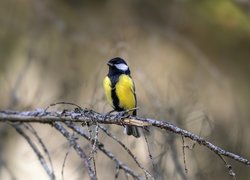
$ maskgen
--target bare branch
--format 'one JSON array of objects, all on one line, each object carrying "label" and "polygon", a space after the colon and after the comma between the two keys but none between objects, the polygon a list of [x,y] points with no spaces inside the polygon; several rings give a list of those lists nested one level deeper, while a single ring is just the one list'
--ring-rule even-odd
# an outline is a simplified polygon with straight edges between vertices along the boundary
[{"label": "bare branch", "polygon": [[144,118],[140,118],[138,117],[135,119],[139,120],[144,121],[151,124],[153,126],[155,126],[177,134],[181,135],[194,141],[208,148],[217,154],[220,155],[226,156],[237,161],[242,163],[246,165],[250,165],[250,161],[247,159],[242,157],[242,156],[232,153],[221,148],[215,145],[201,137],[190,132],[180,128],[168,122],[164,121],[159,121],[152,119]]},{"label": "bare branch", "polygon": [[91,163],[88,157],[77,142],[75,138],[70,135],[70,134],[63,126],[60,122],[54,122],[53,125],[66,139],[67,137],[67,139],[70,143],[81,158],[83,159],[88,170],[88,174],[89,174],[91,180],[95,180],[97,179],[95,175],[94,171],[91,166]]},{"label": "bare branch", "polygon": [[115,114],[103,115],[92,110],[86,109],[81,110],[77,109],[73,111],[65,111],[47,112],[43,110],[39,109],[38,110],[32,111],[21,112],[13,111],[0,111],[0,122],[10,122],[12,123],[17,122],[22,123],[26,122],[39,123],[43,123],[50,124],[56,122],[81,122],[90,125],[98,123],[103,124],[129,125],[145,126],[149,125],[163,129],[167,130],[166,131],[174,133],[190,139],[211,150],[218,155],[226,156],[227,157],[233,159],[246,165],[250,165],[250,161],[242,156],[232,153],[221,148],[215,145],[201,137],[190,132],[180,128],[166,121],[160,121],[152,119],[146,118],[128,116],[127,113],[122,112]]},{"label": "bare branch", "polygon": [[91,142],[92,146],[95,142],[96,143],[96,147],[101,151],[108,157],[115,162],[119,169],[123,169],[125,172],[125,173],[130,175],[135,179],[144,179],[141,176],[137,175],[134,171],[121,161],[117,158],[116,157],[113,153],[109,151],[105,148],[104,144],[103,144],[96,139],[97,140],[95,140],[90,137],[78,126],[73,123],[69,121],[66,121],[65,123],[68,127],[72,129],[77,133],[86,139]]},{"label": "bare branch", "polygon": [[54,174],[54,170],[53,165],[50,154],[45,144],[40,137],[36,131],[31,125],[32,124],[23,124],[23,126],[33,134],[38,141],[42,148],[44,152],[47,156],[49,161],[52,173],[53,178],[55,176]]},{"label": "bare branch", "polygon": [[29,144],[35,153],[39,160],[42,166],[50,178],[53,180],[55,179],[55,176],[53,172],[48,166],[45,160],[45,159],[38,149],[36,145],[35,145],[27,134],[22,130],[21,125],[13,125],[15,124],[12,125],[19,134],[25,138],[25,139]]},{"label": "bare branch", "polygon": [[[102,131],[115,141],[122,147],[124,148],[122,149],[126,149],[124,150],[128,152],[127,153],[131,156],[134,161],[138,166],[139,167],[144,171],[146,177],[148,177],[148,175],[151,179],[155,179],[154,178],[149,171],[145,169],[142,165],[137,159],[136,157],[128,147],[124,144],[116,137],[110,133],[107,129],[101,126],[99,126]],[[121,168],[117,168],[117,175],[118,177],[119,169]]]},{"label": "bare branch", "polygon": [[185,173],[188,174],[188,171],[186,163],[185,150],[185,141],[183,137],[182,135],[182,148],[183,160],[185,169],[184,167],[185,171]]}]

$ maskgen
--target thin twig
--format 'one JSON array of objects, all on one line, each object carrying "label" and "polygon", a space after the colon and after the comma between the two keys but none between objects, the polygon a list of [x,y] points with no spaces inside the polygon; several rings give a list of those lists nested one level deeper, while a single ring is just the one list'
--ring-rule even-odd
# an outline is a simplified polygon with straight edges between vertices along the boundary
[{"label": "thin twig", "polygon": [[68,150],[65,155],[62,166],[61,174],[62,178],[62,180],[64,180],[64,170],[66,163],[67,158],[69,154],[71,148],[71,144]]},{"label": "thin twig", "polygon": [[47,156],[50,164],[51,169],[53,176],[55,176],[54,174],[54,170],[53,165],[50,154],[46,146],[42,140],[39,136],[34,128],[29,124],[23,124],[26,129],[28,130],[35,136],[39,143],[41,145],[43,150]]},{"label": "thin twig", "polygon": [[226,161],[223,156],[222,157],[219,153],[218,155],[222,160],[225,164],[227,169],[228,169],[229,173],[229,175],[234,179],[232,180],[236,180],[236,175],[234,171],[233,170],[232,166],[226,162]]},{"label": "thin twig", "polygon": [[46,107],[45,110],[46,111],[50,108],[57,105],[69,105],[74,106],[80,109],[80,110],[84,109],[82,107],[74,103],[61,101],[62,102],[59,102],[53,103]]},{"label": "thin twig", "polygon": [[67,139],[73,147],[79,156],[84,160],[86,168],[87,168],[88,172],[89,175],[91,180],[96,180],[96,175],[95,177],[94,171],[91,166],[91,164],[89,158],[85,153],[83,150],[77,142],[75,138],[71,136],[69,132],[64,128],[62,124],[58,122],[54,122],[52,125],[66,138],[67,138]]},{"label": "thin twig", "polygon": [[[137,175],[134,171],[121,161],[117,158],[116,157],[113,153],[107,150],[102,143],[97,140],[96,143],[96,145],[101,152],[102,152],[116,163],[117,165],[118,166],[125,171],[125,173],[129,174],[130,175],[135,179],[144,179],[141,176]],[[94,142],[81,128],[73,123],[69,121],[66,121],[65,123],[67,126],[86,139],[91,142],[92,145]]]},{"label": "thin twig", "polygon": [[142,130],[143,134],[147,148],[149,157],[152,164],[153,170],[154,172],[156,168],[154,162],[153,163],[153,158],[150,148],[148,141],[148,140],[144,131],[143,132]]},{"label": "thin twig", "polygon": [[20,126],[21,125],[14,125],[13,123],[12,127],[15,128],[16,131],[22,136],[23,136],[28,143],[31,147],[35,153],[39,160],[42,166],[50,178],[50,179],[54,180],[55,178],[54,174],[53,173],[48,166],[45,160],[45,159],[38,149],[37,147],[32,141],[28,135],[24,132]]},{"label": "thin twig", "polygon": [[115,179],[118,179],[120,170],[119,166],[116,166],[116,168]]},{"label": "thin twig", "polygon": [[117,138],[113,135],[105,128],[103,126],[99,126],[102,131],[114,140],[122,147],[123,147],[132,158],[134,161],[138,166],[139,167],[143,170],[147,178],[147,176],[148,176],[152,178],[153,179],[154,179],[150,172],[143,167],[141,163],[137,160],[136,156],[131,152],[133,151],[129,151],[131,150]]},{"label": "thin twig", "polygon": [[188,173],[188,171],[186,163],[185,150],[185,146],[186,148],[184,138],[185,137],[181,136],[182,138],[182,148],[183,158],[184,168],[187,175]]}]

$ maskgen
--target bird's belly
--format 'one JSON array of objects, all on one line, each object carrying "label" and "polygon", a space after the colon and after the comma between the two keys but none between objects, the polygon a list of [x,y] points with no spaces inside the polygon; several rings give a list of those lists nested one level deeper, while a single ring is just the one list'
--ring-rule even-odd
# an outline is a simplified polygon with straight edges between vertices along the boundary
[{"label": "bird's belly", "polygon": [[121,75],[118,82],[117,81],[116,88],[116,93],[119,100],[119,107],[120,107],[124,109],[130,109],[135,108],[136,104],[136,100],[135,99],[133,83],[132,79],[130,77],[126,75]]}]

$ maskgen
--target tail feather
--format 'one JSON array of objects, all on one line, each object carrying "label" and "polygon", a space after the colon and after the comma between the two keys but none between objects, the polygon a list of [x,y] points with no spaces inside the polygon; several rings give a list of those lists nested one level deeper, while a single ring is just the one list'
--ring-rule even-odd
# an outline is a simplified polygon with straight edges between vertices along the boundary
[{"label": "tail feather", "polygon": [[126,134],[128,135],[132,135],[137,138],[141,137],[140,136],[140,134],[138,128],[135,126],[126,125],[125,128]]}]

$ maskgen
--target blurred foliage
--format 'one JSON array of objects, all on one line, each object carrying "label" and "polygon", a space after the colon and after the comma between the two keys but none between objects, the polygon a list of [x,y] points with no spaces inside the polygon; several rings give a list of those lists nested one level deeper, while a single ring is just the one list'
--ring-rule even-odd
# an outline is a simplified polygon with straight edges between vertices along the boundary
[{"label": "blurred foliage", "polygon": [[[250,158],[249,128],[250,88],[249,80],[250,74],[250,21],[249,17],[250,3],[246,0],[176,0],[140,1],[129,0],[125,1],[107,0],[103,1],[59,0],[50,1],[46,0],[10,0],[0,2],[0,108],[24,110],[40,107],[44,108],[51,103],[59,101],[68,101],[76,103],[84,107],[90,107],[101,112],[106,112],[111,109],[106,103],[102,88],[102,80],[107,72],[106,61],[115,56],[120,56],[126,59],[129,63],[136,86],[140,116],[170,121],[182,127],[207,138],[216,144],[226,149]],[[187,153],[187,162],[189,174],[185,176],[181,150],[181,138],[172,135],[156,131],[152,129],[150,137],[154,159],[157,166],[155,173],[158,179],[187,179],[231,179],[222,161],[212,153],[197,146],[193,151]],[[35,165],[39,168],[33,171],[23,168],[25,159],[19,157],[24,154],[31,159],[30,150],[26,143],[5,125],[0,124],[0,132],[1,138],[6,140],[0,142],[0,162],[5,161],[18,176],[34,178],[33,172],[42,171],[39,162]],[[117,136],[125,141],[137,154],[138,158],[151,168],[145,145],[143,140],[137,141],[124,136],[120,127],[110,127]],[[45,126],[36,126],[54,153],[59,174],[63,158],[65,154],[65,146],[63,142],[57,145],[61,147],[62,152],[58,152],[58,148],[53,146],[59,137],[50,140],[47,134],[56,133],[52,130],[45,130]],[[247,167],[234,162],[230,161],[239,179],[246,179],[250,177]],[[100,172],[107,172],[106,167],[110,167],[110,174],[106,173],[105,178],[113,177],[112,171],[114,167],[101,158],[99,167]],[[109,143],[112,150],[119,153],[115,146],[104,137],[102,141]],[[71,166],[68,176],[78,170]],[[71,158],[71,164],[80,163],[76,158]],[[6,177],[0,169],[0,177]],[[78,179],[76,175],[70,179]]]}]

